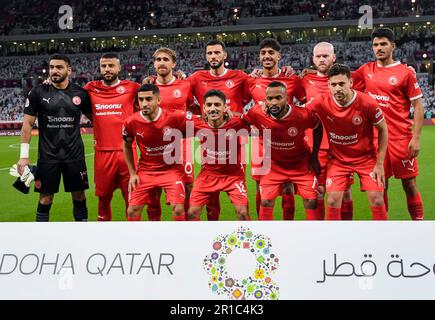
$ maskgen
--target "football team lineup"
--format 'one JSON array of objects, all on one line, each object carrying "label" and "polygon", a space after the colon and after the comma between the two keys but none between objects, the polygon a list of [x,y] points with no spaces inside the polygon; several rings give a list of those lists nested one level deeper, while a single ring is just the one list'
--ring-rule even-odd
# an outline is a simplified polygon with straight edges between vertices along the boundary
[{"label": "football team lineup", "polygon": [[[62,177],[66,193],[71,193],[74,221],[95,220],[95,210],[99,221],[121,220],[138,221],[145,219],[185,221],[206,220],[299,220],[408,219],[417,220],[430,219],[430,213],[423,214],[423,200],[431,202],[425,187],[431,182],[422,174],[428,167],[431,155],[424,152],[424,144],[433,132],[432,127],[423,127],[422,93],[413,70],[393,59],[394,35],[389,28],[380,28],[372,34],[372,44],[376,61],[367,63],[352,72],[346,65],[336,63],[334,47],[328,42],[317,43],[313,51],[314,71],[306,71],[303,76],[294,75],[291,68],[279,68],[280,46],[275,39],[265,39],[259,45],[259,59],[263,68],[248,76],[243,71],[225,69],[226,45],[216,39],[206,44],[205,55],[211,70],[197,71],[188,78],[174,75],[177,58],[176,52],[168,48],[159,48],[153,55],[156,76],[147,77],[142,85],[119,78],[121,64],[116,54],[104,54],[99,61],[102,80],[89,82],[84,89],[68,81],[73,66],[67,56],[55,55],[50,58],[50,83],[35,87],[30,93],[26,104],[19,156],[16,148],[17,139],[9,138],[10,155],[15,154],[15,159],[0,167],[7,167],[19,157],[17,169],[20,180],[27,183],[34,173],[35,190],[39,195],[35,221],[71,220],[54,214],[57,201],[72,204],[58,188]],[[194,151],[199,150],[202,159],[192,158],[185,139],[179,141],[183,147],[183,162],[174,164],[172,152],[181,148],[167,138],[168,133],[185,132],[188,123],[192,124],[196,138]],[[243,163],[241,155],[242,143],[237,133],[242,130],[260,133],[250,138],[250,153],[254,163]],[[79,124],[81,112],[93,121],[94,143],[85,136],[82,142]],[[31,209],[24,212],[9,209],[11,213],[4,221],[30,221]],[[39,129],[38,149],[30,134],[37,118]],[[39,160],[36,172],[30,172],[28,165]],[[116,189],[120,190],[125,203],[112,195]],[[226,192],[231,200],[219,199],[219,192]],[[414,121],[408,118],[411,105],[414,109]],[[84,191],[93,188],[99,201],[89,192]],[[92,154],[94,159],[93,171],[89,159]]]}]

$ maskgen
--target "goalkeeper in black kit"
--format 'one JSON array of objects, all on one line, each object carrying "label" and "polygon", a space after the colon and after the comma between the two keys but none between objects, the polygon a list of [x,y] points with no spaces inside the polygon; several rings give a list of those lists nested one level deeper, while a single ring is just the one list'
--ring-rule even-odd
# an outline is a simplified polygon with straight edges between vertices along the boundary
[{"label": "goalkeeper in black kit", "polygon": [[35,191],[40,193],[36,217],[36,221],[40,222],[49,221],[49,212],[56,192],[58,194],[61,177],[63,178],[65,192],[71,192],[73,204],[73,213],[75,221],[87,221],[88,215],[85,192],[89,187],[84,151],[84,145],[80,133],[80,124],[81,112],[91,118],[91,106],[88,94],[85,90],[69,81],[72,70],[69,58],[63,55],[55,55],[50,58],[49,71],[51,84],[37,86],[31,90],[25,105],[23,125],[21,135],[21,152],[17,167],[18,175],[23,176],[28,175],[30,162],[29,155],[29,146],[32,128],[38,118],[39,135],[38,158],[37,168],[35,174]]}]

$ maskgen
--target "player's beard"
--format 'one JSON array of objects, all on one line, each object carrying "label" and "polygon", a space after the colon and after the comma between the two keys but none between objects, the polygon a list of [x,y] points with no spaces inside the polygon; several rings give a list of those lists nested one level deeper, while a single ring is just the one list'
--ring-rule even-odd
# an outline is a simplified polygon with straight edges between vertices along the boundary
[{"label": "player's beard", "polygon": [[282,111],[282,107],[281,109],[279,106],[274,105],[267,108],[269,114],[275,117],[279,116]]},{"label": "player's beard", "polygon": [[68,75],[67,74],[63,75],[59,74],[60,75],[51,75],[50,78],[51,82],[54,83],[58,84],[64,82]]},{"label": "player's beard", "polygon": [[[269,70],[273,70],[271,69],[275,68],[276,64],[276,62],[272,60],[271,61],[269,60],[267,61],[262,61],[262,65],[264,69]],[[265,66],[265,62],[266,62],[272,63],[273,64],[269,66]]]},{"label": "player's beard", "polygon": [[109,74],[103,75],[103,79],[105,83],[109,85],[114,83],[114,82],[118,80],[119,74],[117,73],[113,73],[115,74]]},{"label": "player's beard", "polygon": [[210,63],[209,64],[212,69],[218,69],[224,64],[224,60],[220,61],[217,63],[219,64],[213,65]]},{"label": "player's beard", "polygon": [[169,75],[172,71],[172,70],[165,68],[167,69],[157,69],[157,74],[162,77],[165,77]]}]

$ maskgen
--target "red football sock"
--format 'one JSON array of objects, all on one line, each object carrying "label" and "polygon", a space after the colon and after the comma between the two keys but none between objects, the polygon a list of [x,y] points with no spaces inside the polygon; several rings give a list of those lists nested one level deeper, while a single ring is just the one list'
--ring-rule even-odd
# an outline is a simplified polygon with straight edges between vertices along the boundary
[{"label": "red football sock", "polygon": [[327,210],[326,220],[341,220],[341,208],[338,208],[330,207],[328,205]]},{"label": "red football sock", "polygon": [[424,214],[423,209],[423,205],[420,193],[418,193],[413,196],[408,196],[407,194],[407,202],[408,210],[413,221],[414,220],[423,220]]},{"label": "red football sock", "polygon": [[291,194],[283,194],[282,197],[282,204],[283,216],[283,220],[294,220],[295,208],[295,201],[293,193],[289,193]]},{"label": "red football sock", "polygon": [[218,221],[220,216],[220,202],[219,193],[217,192],[218,193],[213,193],[211,197],[210,196],[210,201],[206,206],[207,216],[207,220],[210,221]]},{"label": "red football sock", "polygon": [[319,220],[318,212],[317,209],[305,209],[306,215],[306,220],[309,221]]},{"label": "red football sock", "polygon": [[274,218],[273,214],[274,208],[272,207],[268,207],[260,206],[259,220],[274,220]]},{"label": "red football sock", "polygon": [[384,206],[371,206],[370,208],[372,212],[373,216],[373,220],[387,220],[388,218],[386,209],[384,204]]},{"label": "red football sock", "polygon": [[351,201],[344,201],[342,202],[341,213],[341,219],[344,220],[353,220],[353,200],[349,200]]},{"label": "red football sock", "polygon": [[384,195],[384,201],[386,210],[388,213],[388,207],[389,209],[388,204],[388,195],[387,190],[384,190],[384,194],[383,197]]},{"label": "red football sock", "polygon": [[256,194],[256,208],[257,216],[259,216],[261,204],[261,196],[259,191],[257,191]]},{"label": "red football sock", "polygon": [[129,221],[141,221],[141,215],[140,215],[136,217],[129,216],[127,219]]},{"label": "red football sock", "polygon": [[111,205],[110,205],[112,198],[112,196],[108,196],[104,197],[98,197],[98,221],[110,221],[112,220],[112,216]]},{"label": "red football sock", "polygon": [[316,213],[317,211],[317,216],[316,220],[325,220],[325,204],[324,199],[317,199],[317,206]]},{"label": "red football sock", "polygon": [[174,214],[173,215],[173,221],[186,221],[186,216],[184,212],[182,215],[178,216]]}]

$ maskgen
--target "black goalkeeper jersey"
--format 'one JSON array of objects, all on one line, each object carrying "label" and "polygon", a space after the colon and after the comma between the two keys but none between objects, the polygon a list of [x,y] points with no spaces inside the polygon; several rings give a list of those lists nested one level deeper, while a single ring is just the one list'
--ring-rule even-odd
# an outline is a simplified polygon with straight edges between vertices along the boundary
[{"label": "black goalkeeper jersey", "polygon": [[71,162],[84,159],[84,146],[80,132],[80,123],[81,113],[85,114],[92,112],[90,101],[87,91],[79,86],[70,82],[67,88],[63,90],[58,89],[51,85],[41,85],[37,86],[30,91],[25,107],[24,113],[38,118],[39,138],[38,161],[46,163]]}]

